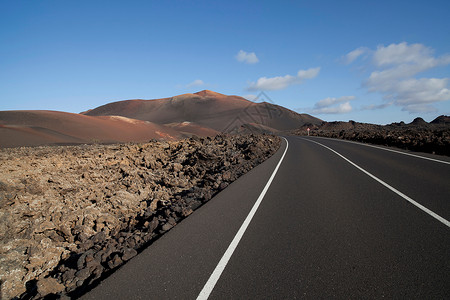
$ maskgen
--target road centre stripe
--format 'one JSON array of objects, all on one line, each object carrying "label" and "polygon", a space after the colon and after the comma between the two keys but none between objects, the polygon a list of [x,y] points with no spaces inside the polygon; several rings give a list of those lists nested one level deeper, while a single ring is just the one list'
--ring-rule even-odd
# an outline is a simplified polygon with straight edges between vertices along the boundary
[{"label": "road centre stripe", "polygon": [[238,245],[247,228],[260,205],[276,174],[283,160],[288,149],[289,144],[287,140],[283,137],[282,137],[286,142],[286,147],[282,156],[265,186],[240,228],[217,265],[213,272],[210,276],[199,295],[198,294],[197,300],[207,300],[230,259]]},{"label": "road centre stripe", "polygon": [[309,142],[315,143],[333,152],[342,158],[361,171],[369,176],[389,189],[409,202],[415,206],[428,214],[442,223],[448,227],[450,227],[450,222],[419,203],[415,201],[411,198],[396,189],[380,179],[359,166],[348,159],[336,151],[327,146],[324,145],[316,141],[308,139],[300,138]]}]

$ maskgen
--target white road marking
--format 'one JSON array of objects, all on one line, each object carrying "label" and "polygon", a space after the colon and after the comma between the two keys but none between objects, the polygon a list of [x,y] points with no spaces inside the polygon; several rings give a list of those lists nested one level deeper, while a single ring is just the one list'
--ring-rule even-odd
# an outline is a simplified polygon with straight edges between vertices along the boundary
[{"label": "white road marking", "polygon": [[252,219],[261,203],[277,172],[283,160],[288,149],[288,141],[283,137],[286,142],[286,148],[281,158],[261,193],[255,203],[251,210],[246,218],[224,254],[216,267],[198,296],[196,300],[206,300],[209,296],[234,252]]},{"label": "white road marking", "polygon": [[450,222],[419,203],[415,201],[411,198],[396,189],[380,179],[359,166],[348,159],[336,151],[327,146],[324,145],[316,141],[308,139],[302,138],[301,139],[314,143],[315,143],[333,152],[351,164],[358,169],[372,178],[400,196],[415,206],[428,214],[442,223],[448,227],[450,227]]},{"label": "white road marking", "polygon": [[352,141],[348,140],[338,139],[326,138],[322,137],[318,137],[316,138],[326,139],[330,139],[338,141],[356,144],[370,147],[383,150],[414,157],[432,161],[441,163],[448,164],[450,165],[450,162],[431,158],[410,153],[382,147],[369,144]]}]

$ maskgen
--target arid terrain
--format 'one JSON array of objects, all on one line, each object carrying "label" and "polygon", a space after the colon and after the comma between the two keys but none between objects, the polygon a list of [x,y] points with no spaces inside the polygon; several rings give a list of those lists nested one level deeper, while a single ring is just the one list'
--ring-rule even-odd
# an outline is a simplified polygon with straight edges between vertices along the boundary
[{"label": "arid terrain", "polygon": [[143,142],[153,139],[162,140],[177,140],[195,135],[200,136],[213,136],[219,133],[275,133],[279,131],[297,129],[306,123],[321,124],[321,120],[306,114],[300,114],[280,106],[266,102],[256,103],[237,96],[229,96],[205,90],[194,94],[186,94],[162,99],[146,100],[127,100],[110,103],[79,114],[55,111],[30,110],[16,111],[0,111],[0,148],[27,146],[88,144],[102,143]]},{"label": "arid terrain", "polygon": [[235,136],[218,135],[214,138],[194,138],[173,142],[153,142],[140,144],[91,145],[4,149],[0,151],[0,268],[2,300],[22,295],[38,298],[51,294],[76,296],[103,275],[133,257],[144,247],[163,234],[237,178],[272,155],[279,147],[280,141],[278,137],[265,135]]},{"label": "arid terrain", "polygon": [[179,123],[187,121],[208,128],[221,132],[229,132],[244,124],[254,123],[262,125],[275,130],[289,130],[297,128],[306,123],[321,124],[321,120],[307,114],[300,114],[283,107],[266,102],[259,103],[250,101],[238,96],[229,96],[207,90],[204,90],[193,94],[185,94],[169,98],[150,100],[133,100],[121,101],[107,104],[83,113],[90,116],[100,116],[117,115],[139,120],[150,121],[158,124]]},{"label": "arid terrain", "polygon": [[291,134],[296,135],[309,135],[346,139],[450,156],[450,116],[441,116],[429,123],[418,117],[410,125],[402,122],[382,126],[355,122],[326,122],[306,114],[300,114],[268,102],[256,103],[237,96],[228,96],[207,90],[196,93],[152,100],[129,100],[110,103],[79,114],[53,111],[0,111],[0,270],[1,298],[8,299],[16,297],[37,299],[51,295],[76,297],[136,254],[240,176],[272,155],[280,146],[280,138],[273,135]]},{"label": "arid terrain", "polygon": [[338,138],[362,142],[395,147],[405,149],[442,155],[450,156],[450,116],[440,116],[428,123],[421,118],[416,118],[413,122],[406,124],[403,122],[386,125],[379,125],[354,122],[355,121],[343,122],[324,122],[320,125],[310,124],[305,124],[300,128],[289,132],[295,135],[307,135],[307,128],[310,128],[310,135],[323,137]]}]

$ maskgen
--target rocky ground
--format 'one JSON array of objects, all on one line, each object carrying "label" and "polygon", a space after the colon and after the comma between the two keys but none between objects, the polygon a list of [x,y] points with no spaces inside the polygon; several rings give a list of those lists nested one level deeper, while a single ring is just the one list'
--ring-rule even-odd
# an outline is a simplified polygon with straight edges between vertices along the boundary
[{"label": "rocky ground", "polygon": [[24,299],[50,297],[77,297],[98,280],[134,256],[144,247],[169,230],[237,178],[272,155],[280,145],[280,138],[266,135],[228,136],[221,135],[214,138],[193,138],[176,142],[153,142],[142,144],[68,146],[61,147],[17,148],[0,150],[0,263],[1,299],[19,298]]},{"label": "rocky ground", "polygon": [[325,122],[319,126],[308,124],[299,129],[290,132],[291,134],[300,135],[307,135],[306,129],[310,128],[310,135],[323,137],[338,138],[368,143],[391,146],[416,151],[431,153],[450,156],[450,116],[441,116],[429,123],[420,118],[416,118],[413,122],[406,124],[403,122],[386,125],[379,125],[354,122],[355,121],[343,122]]}]

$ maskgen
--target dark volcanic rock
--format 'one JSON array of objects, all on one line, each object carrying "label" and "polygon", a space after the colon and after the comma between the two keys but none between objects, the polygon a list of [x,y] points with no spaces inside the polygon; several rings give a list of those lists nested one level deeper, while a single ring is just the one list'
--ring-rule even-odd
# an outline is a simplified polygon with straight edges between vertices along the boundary
[{"label": "dark volcanic rock", "polygon": [[113,269],[117,267],[123,263],[122,259],[120,258],[118,254],[115,254],[113,258],[112,259],[108,261],[108,267],[111,269]]},{"label": "dark volcanic rock", "polygon": [[421,118],[417,118],[408,125],[403,122],[386,125],[378,125],[354,122],[355,121],[343,122],[325,122],[318,126],[310,124],[291,132],[296,135],[307,135],[306,129],[311,128],[310,135],[317,136],[346,139],[356,141],[396,147],[411,150],[450,156],[450,116],[441,116],[428,123]]},{"label": "dark volcanic rock", "polygon": [[429,123],[433,124],[450,124],[450,116],[446,116],[442,115],[438,117]]},{"label": "dark volcanic rock", "polygon": [[175,142],[152,142],[144,144],[71,146],[67,147],[14,148],[0,150],[0,232],[8,233],[0,239],[0,273],[2,282],[0,299],[8,299],[16,297],[37,298],[52,294],[78,296],[105,273],[116,268],[133,257],[144,247],[174,226],[234,180],[272,155],[280,146],[280,139],[274,136],[260,135],[232,136],[219,135],[213,138],[193,138]]},{"label": "dark volcanic rock", "polygon": [[429,124],[423,119],[419,117],[415,118],[410,124],[412,125],[421,126],[425,125],[425,126]]},{"label": "dark volcanic rock", "polygon": [[127,261],[131,259],[132,258],[137,255],[137,251],[135,249],[131,248],[127,248],[122,251],[122,257],[121,257],[123,261]]},{"label": "dark volcanic rock", "polygon": [[64,291],[65,287],[54,278],[49,277],[41,280],[37,282],[37,291],[39,296],[42,297],[52,294],[56,294],[61,292]]}]

